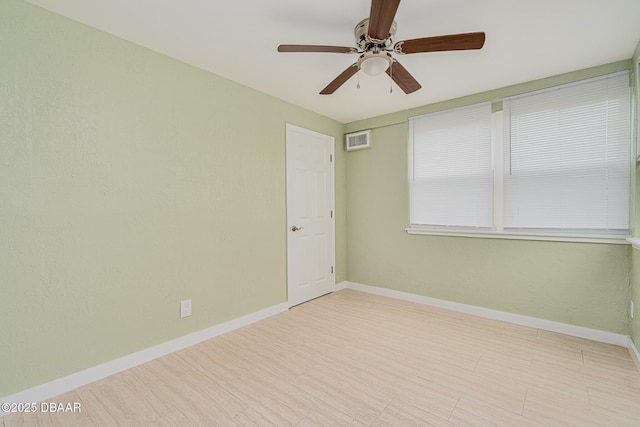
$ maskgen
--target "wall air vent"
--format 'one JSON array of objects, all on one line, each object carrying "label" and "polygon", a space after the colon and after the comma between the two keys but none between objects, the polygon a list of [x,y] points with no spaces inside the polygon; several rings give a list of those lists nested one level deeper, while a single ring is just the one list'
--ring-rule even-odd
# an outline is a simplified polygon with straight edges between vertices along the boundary
[{"label": "wall air vent", "polygon": [[346,134],[346,138],[345,142],[347,151],[351,151],[371,147],[371,130],[367,130],[363,131],[353,133]]}]

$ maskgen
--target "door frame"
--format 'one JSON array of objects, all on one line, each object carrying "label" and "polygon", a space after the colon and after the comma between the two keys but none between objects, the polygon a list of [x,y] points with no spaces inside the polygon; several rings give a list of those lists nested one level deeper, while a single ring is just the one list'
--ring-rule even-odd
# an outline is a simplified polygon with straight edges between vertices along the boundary
[{"label": "door frame", "polygon": [[330,209],[332,213],[332,220],[330,224],[329,236],[331,240],[328,261],[329,265],[333,270],[331,276],[331,292],[335,292],[336,282],[336,270],[335,255],[336,251],[335,222],[336,217],[335,202],[335,137],[317,132],[288,123],[286,123],[285,142],[285,189],[286,211],[286,226],[285,230],[286,236],[287,296],[287,300],[289,307],[303,303],[301,302],[292,303],[291,294],[291,287],[289,281],[291,265],[289,265],[290,253],[290,215],[288,171],[289,167],[288,160],[288,148],[290,135],[291,131],[305,134],[322,139],[330,146],[330,154],[331,156],[329,180],[330,178]]}]

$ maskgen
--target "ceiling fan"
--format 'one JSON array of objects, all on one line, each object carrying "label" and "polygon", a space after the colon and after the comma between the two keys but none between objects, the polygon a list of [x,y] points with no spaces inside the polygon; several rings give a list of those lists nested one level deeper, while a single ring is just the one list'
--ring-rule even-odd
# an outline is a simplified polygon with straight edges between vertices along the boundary
[{"label": "ceiling fan", "polygon": [[481,49],[485,41],[485,32],[478,32],[419,38],[392,43],[397,28],[394,19],[400,0],[372,0],[370,16],[357,24],[354,31],[357,47],[326,46],[320,45],[278,45],[278,52],[313,52],[359,54],[358,60],[344,71],[323,89],[319,94],[326,95],[332,94],[350,78],[360,70],[370,75],[378,75],[386,72],[397,85],[407,94],[412,93],[422,87],[418,82],[391,54],[407,54],[443,51]]}]

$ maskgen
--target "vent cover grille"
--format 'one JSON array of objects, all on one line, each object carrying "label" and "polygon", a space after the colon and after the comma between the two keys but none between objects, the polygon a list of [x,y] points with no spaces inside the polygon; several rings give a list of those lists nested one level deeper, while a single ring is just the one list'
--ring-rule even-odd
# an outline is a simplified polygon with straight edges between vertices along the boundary
[{"label": "vent cover grille", "polygon": [[366,148],[370,148],[370,135],[371,131],[369,130],[348,134],[346,136],[346,150],[349,151]]}]

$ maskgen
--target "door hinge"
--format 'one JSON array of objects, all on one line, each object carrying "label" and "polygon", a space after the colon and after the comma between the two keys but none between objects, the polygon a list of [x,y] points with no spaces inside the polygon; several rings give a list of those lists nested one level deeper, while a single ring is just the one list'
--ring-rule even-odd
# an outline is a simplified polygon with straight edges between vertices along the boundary
[{"label": "door hinge", "polygon": [[333,160],[333,156],[334,155],[330,154],[330,162],[334,161]]},{"label": "door hinge", "polygon": [[331,274],[335,273],[334,272],[334,266],[331,266]]},{"label": "door hinge", "polygon": [[333,210],[331,210],[330,213],[330,218],[333,218]]}]

